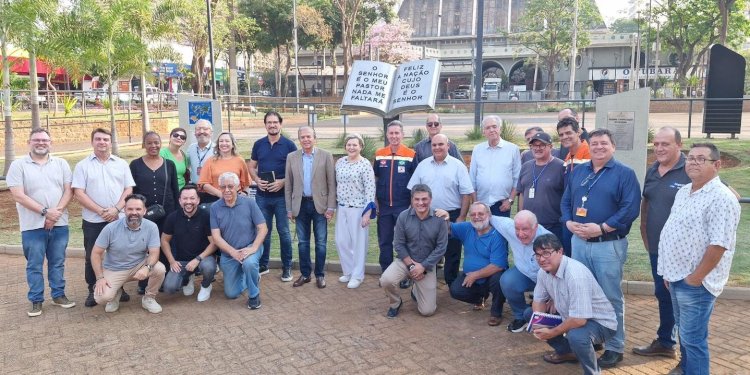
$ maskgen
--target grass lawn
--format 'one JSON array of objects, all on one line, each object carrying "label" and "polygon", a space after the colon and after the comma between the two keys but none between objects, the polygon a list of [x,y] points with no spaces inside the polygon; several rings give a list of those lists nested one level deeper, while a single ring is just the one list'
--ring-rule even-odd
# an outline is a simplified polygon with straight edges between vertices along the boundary
[{"label": "grass lawn", "polygon": [[[721,151],[732,155],[740,161],[739,166],[720,170],[721,177],[743,196],[750,196],[750,141],[730,140],[714,140]],[[737,236],[737,246],[730,276],[729,285],[750,287],[750,234],[747,230],[750,226],[750,209],[744,206]],[[629,255],[625,267],[625,279],[630,280],[651,281],[651,274],[648,256],[641,241],[639,230],[640,220],[635,220],[629,238]],[[0,225],[0,244],[20,244],[16,213],[12,205],[3,204],[4,209],[0,214],[6,218]],[[71,233],[70,246],[75,247],[82,247],[83,240],[80,228],[80,206],[74,202],[71,207],[72,214],[70,223]],[[376,222],[372,221],[370,228],[370,238],[367,262],[377,264],[378,254]],[[334,260],[338,259],[334,242],[334,224],[330,223],[328,234],[328,259]],[[138,146],[121,147],[121,156],[128,161],[143,154]],[[343,153],[343,149],[333,147],[335,140],[319,140],[320,147],[339,154]],[[64,157],[69,161],[71,167],[90,152],[85,152],[68,154]],[[239,139],[239,148],[243,156],[247,156],[251,147],[251,141],[247,139]],[[272,257],[279,257],[278,235],[272,229]],[[476,142],[465,140],[458,140],[459,148],[463,150],[470,150]],[[297,259],[295,230],[294,224],[290,224],[293,238],[294,258]],[[688,148],[692,143],[704,141],[703,139],[685,140],[684,148]],[[10,199],[9,194],[4,196]]]}]

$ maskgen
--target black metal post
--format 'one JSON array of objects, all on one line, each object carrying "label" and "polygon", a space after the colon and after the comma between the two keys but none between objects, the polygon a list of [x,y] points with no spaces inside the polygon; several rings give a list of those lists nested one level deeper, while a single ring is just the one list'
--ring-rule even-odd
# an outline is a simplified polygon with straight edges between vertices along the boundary
[{"label": "black metal post", "polygon": [[216,85],[215,74],[215,64],[213,44],[212,18],[211,11],[210,0],[205,0],[206,6],[208,33],[209,55],[209,59],[211,66],[211,80],[210,84],[212,93],[212,99],[217,99]]},{"label": "black metal post", "polygon": [[475,43],[476,45],[475,52],[476,50],[474,72],[474,100],[475,104],[474,113],[474,128],[478,130],[481,119],[481,94],[483,55],[483,24],[484,0],[477,0],[477,13],[476,36]]}]

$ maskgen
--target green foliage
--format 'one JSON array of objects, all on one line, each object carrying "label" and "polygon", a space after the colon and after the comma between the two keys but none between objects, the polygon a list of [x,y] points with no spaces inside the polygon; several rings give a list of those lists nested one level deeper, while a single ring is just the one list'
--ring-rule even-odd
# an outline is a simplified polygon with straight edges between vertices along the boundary
[{"label": "green foliage", "polygon": [[65,116],[68,116],[76,105],[78,101],[79,100],[75,97],[70,95],[65,95],[62,100],[63,101],[64,113]]},{"label": "green foliage", "polygon": [[108,97],[105,97],[101,100],[102,106],[105,109],[110,109],[111,107],[111,103]]},{"label": "green foliage", "polygon": [[334,143],[334,147],[337,148],[344,148],[345,144],[345,140],[348,134],[344,133],[340,133],[335,139]]},{"label": "green foliage", "polygon": [[502,123],[500,131],[500,135],[503,140],[513,143],[518,139],[517,128],[515,124],[507,120],[502,120]]},{"label": "green foliage", "polygon": [[417,143],[426,138],[427,138],[427,134],[424,128],[418,128],[414,130],[413,130],[411,135],[411,139],[408,144],[409,147],[413,148]]},{"label": "green foliage", "polygon": [[646,14],[641,19],[621,18],[616,19],[609,27],[614,33],[637,33],[639,30],[639,22],[640,24],[640,29],[643,30],[645,29],[646,19]]},{"label": "green foliage", "polygon": [[374,137],[368,136],[363,136],[364,146],[361,151],[361,155],[365,158],[371,161],[374,160],[375,154],[378,147],[382,145],[382,141],[380,141]]},{"label": "green foliage", "polygon": [[472,128],[467,130],[464,134],[469,140],[474,141],[481,140],[483,137],[483,133],[480,127],[472,127]]},{"label": "green foliage", "polygon": [[647,139],[647,143],[652,145],[655,134],[655,132],[654,128],[650,127],[648,128]]}]

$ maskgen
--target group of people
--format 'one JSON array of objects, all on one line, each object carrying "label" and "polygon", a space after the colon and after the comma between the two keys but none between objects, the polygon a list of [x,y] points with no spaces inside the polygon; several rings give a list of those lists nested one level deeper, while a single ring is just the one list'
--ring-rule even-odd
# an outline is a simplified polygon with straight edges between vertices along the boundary
[{"label": "group of people", "polygon": [[[524,332],[533,311],[561,314],[563,323],[551,328],[530,327],[534,335],[555,348],[543,358],[550,363],[580,362],[585,374],[616,366],[625,352],[624,299],[621,284],[632,222],[641,214],[641,237],[649,252],[660,313],[657,338],[649,345],[632,349],[636,355],[675,357],[679,326],[681,360],[672,373],[708,373],[707,329],[714,301],[726,283],[735,246],[740,210],[735,194],[717,178],[721,163],[719,152],[711,143],[695,143],[685,157],[679,131],[667,126],[654,134],[655,163],[648,170],[642,195],[635,171],[614,158],[616,143],[607,128],[585,132],[572,108],[559,112],[557,130],[562,148],[554,149],[551,135],[532,127],[524,134],[530,149],[522,154],[516,145],[500,138],[501,118],[490,114],[481,121],[485,141],[474,147],[468,169],[455,144],[443,133],[439,115],[430,113],[426,120],[427,137],[411,149],[403,144],[403,125],[397,120],[387,125],[387,146],[377,150],[373,164],[361,155],[364,140],[356,134],[345,137],[345,155],[335,162],[331,153],[317,147],[315,129],[304,126],[296,130],[300,148],[282,134],[282,116],[272,111],[263,116],[267,135],[255,141],[248,163],[238,155],[236,139],[225,131],[213,144],[211,123],[202,119],[195,124],[196,142],[182,151],[188,133],[181,127],[171,131],[168,147],[162,148],[160,136],[152,131],[143,136],[144,156],[127,163],[111,153],[111,137],[105,129],[95,129],[91,136],[93,153],[78,163],[72,173],[66,161],[50,154],[51,135],[41,128],[31,132],[29,155],[12,163],[7,182],[17,203],[32,307],[28,316],[40,316],[44,299],[43,261],[46,255],[53,304],[68,308],[75,306],[64,294],[63,266],[68,238],[68,204],[74,195],[83,208],[83,231],[89,294],[84,305],[104,304],[108,313],[130,298],[121,285],[138,279],[143,308],[155,314],[162,311],[155,298],[160,291],[193,295],[196,274],[203,275],[197,301],[209,300],[218,263],[224,275],[224,294],[232,300],[247,291],[247,308],[260,309],[260,276],[267,273],[274,216],[280,245],[282,282],[292,282],[292,247],[289,223],[295,221],[301,274],[291,285],[302,288],[314,275],[317,288],[325,288],[327,226],[336,212],[335,241],[343,272],[339,280],[353,290],[363,283],[371,220],[376,218],[381,274],[379,282],[389,301],[386,317],[397,318],[403,303],[399,289],[410,289],[420,315],[431,316],[437,309],[437,268],[444,257],[444,277],[452,298],[469,303],[478,311],[492,295],[488,325],[501,325],[504,302],[508,301],[512,315],[507,331]],[[314,270],[311,258],[311,230],[315,238]],[[517,215],[509,217],[513,203],[518,202]],[[254,198],[247,194],[254,183]]]}]

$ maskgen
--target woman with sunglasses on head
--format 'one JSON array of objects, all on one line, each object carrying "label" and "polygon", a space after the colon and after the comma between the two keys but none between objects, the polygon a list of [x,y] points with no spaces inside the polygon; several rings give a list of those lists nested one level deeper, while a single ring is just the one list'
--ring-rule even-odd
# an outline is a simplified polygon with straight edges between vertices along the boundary
[{"label": "woman with sunglasses on head", "polygon": [[[161,141],[159,134],[153,131],[144,133],[142,146],[145,150],[145,155],[132,161],[130,165],[131,174],[136,185],[133,189],[133,194],[140,194],[146,197],[146,203],[147,211],[145,217],[156,224],[161,235],[166,216],[178,208],[179,193],[175,163],[160,155]],[[138,294],[144,295],[148,280],[140,280],[138,284]],[[166,257],[160,252],[160,261],[165,263]],[[160,211],[157,205],[162,206]]]},{"label": "woman with sunglasses on head", "polygon": [[202,166],[198,185],[203,191],[211,196],[211,203],[222,197],[222,192],[219,188],[219,176],[226,172],[232,172],[238,175],[240,180],[240,192],[244,192],[250,185],[250,177],[247,165],[244,159],[237,154],[237,145],[234,136],[228,132],[222,132],[217,139],[214,156],[207,160],[203,167]]},{"label": "woman with sunglasses on head", "polygon": [[184,152],[180,149],[185,143],[187,138],[187,134],[185,129],[179,127],[173,129],[170,134],[168,147],[161,148],[159,155],[166,159],[170,160],[175,164],[177,176],[178,189],[182,189],[190,178],[188,166],[188,160]]}]

